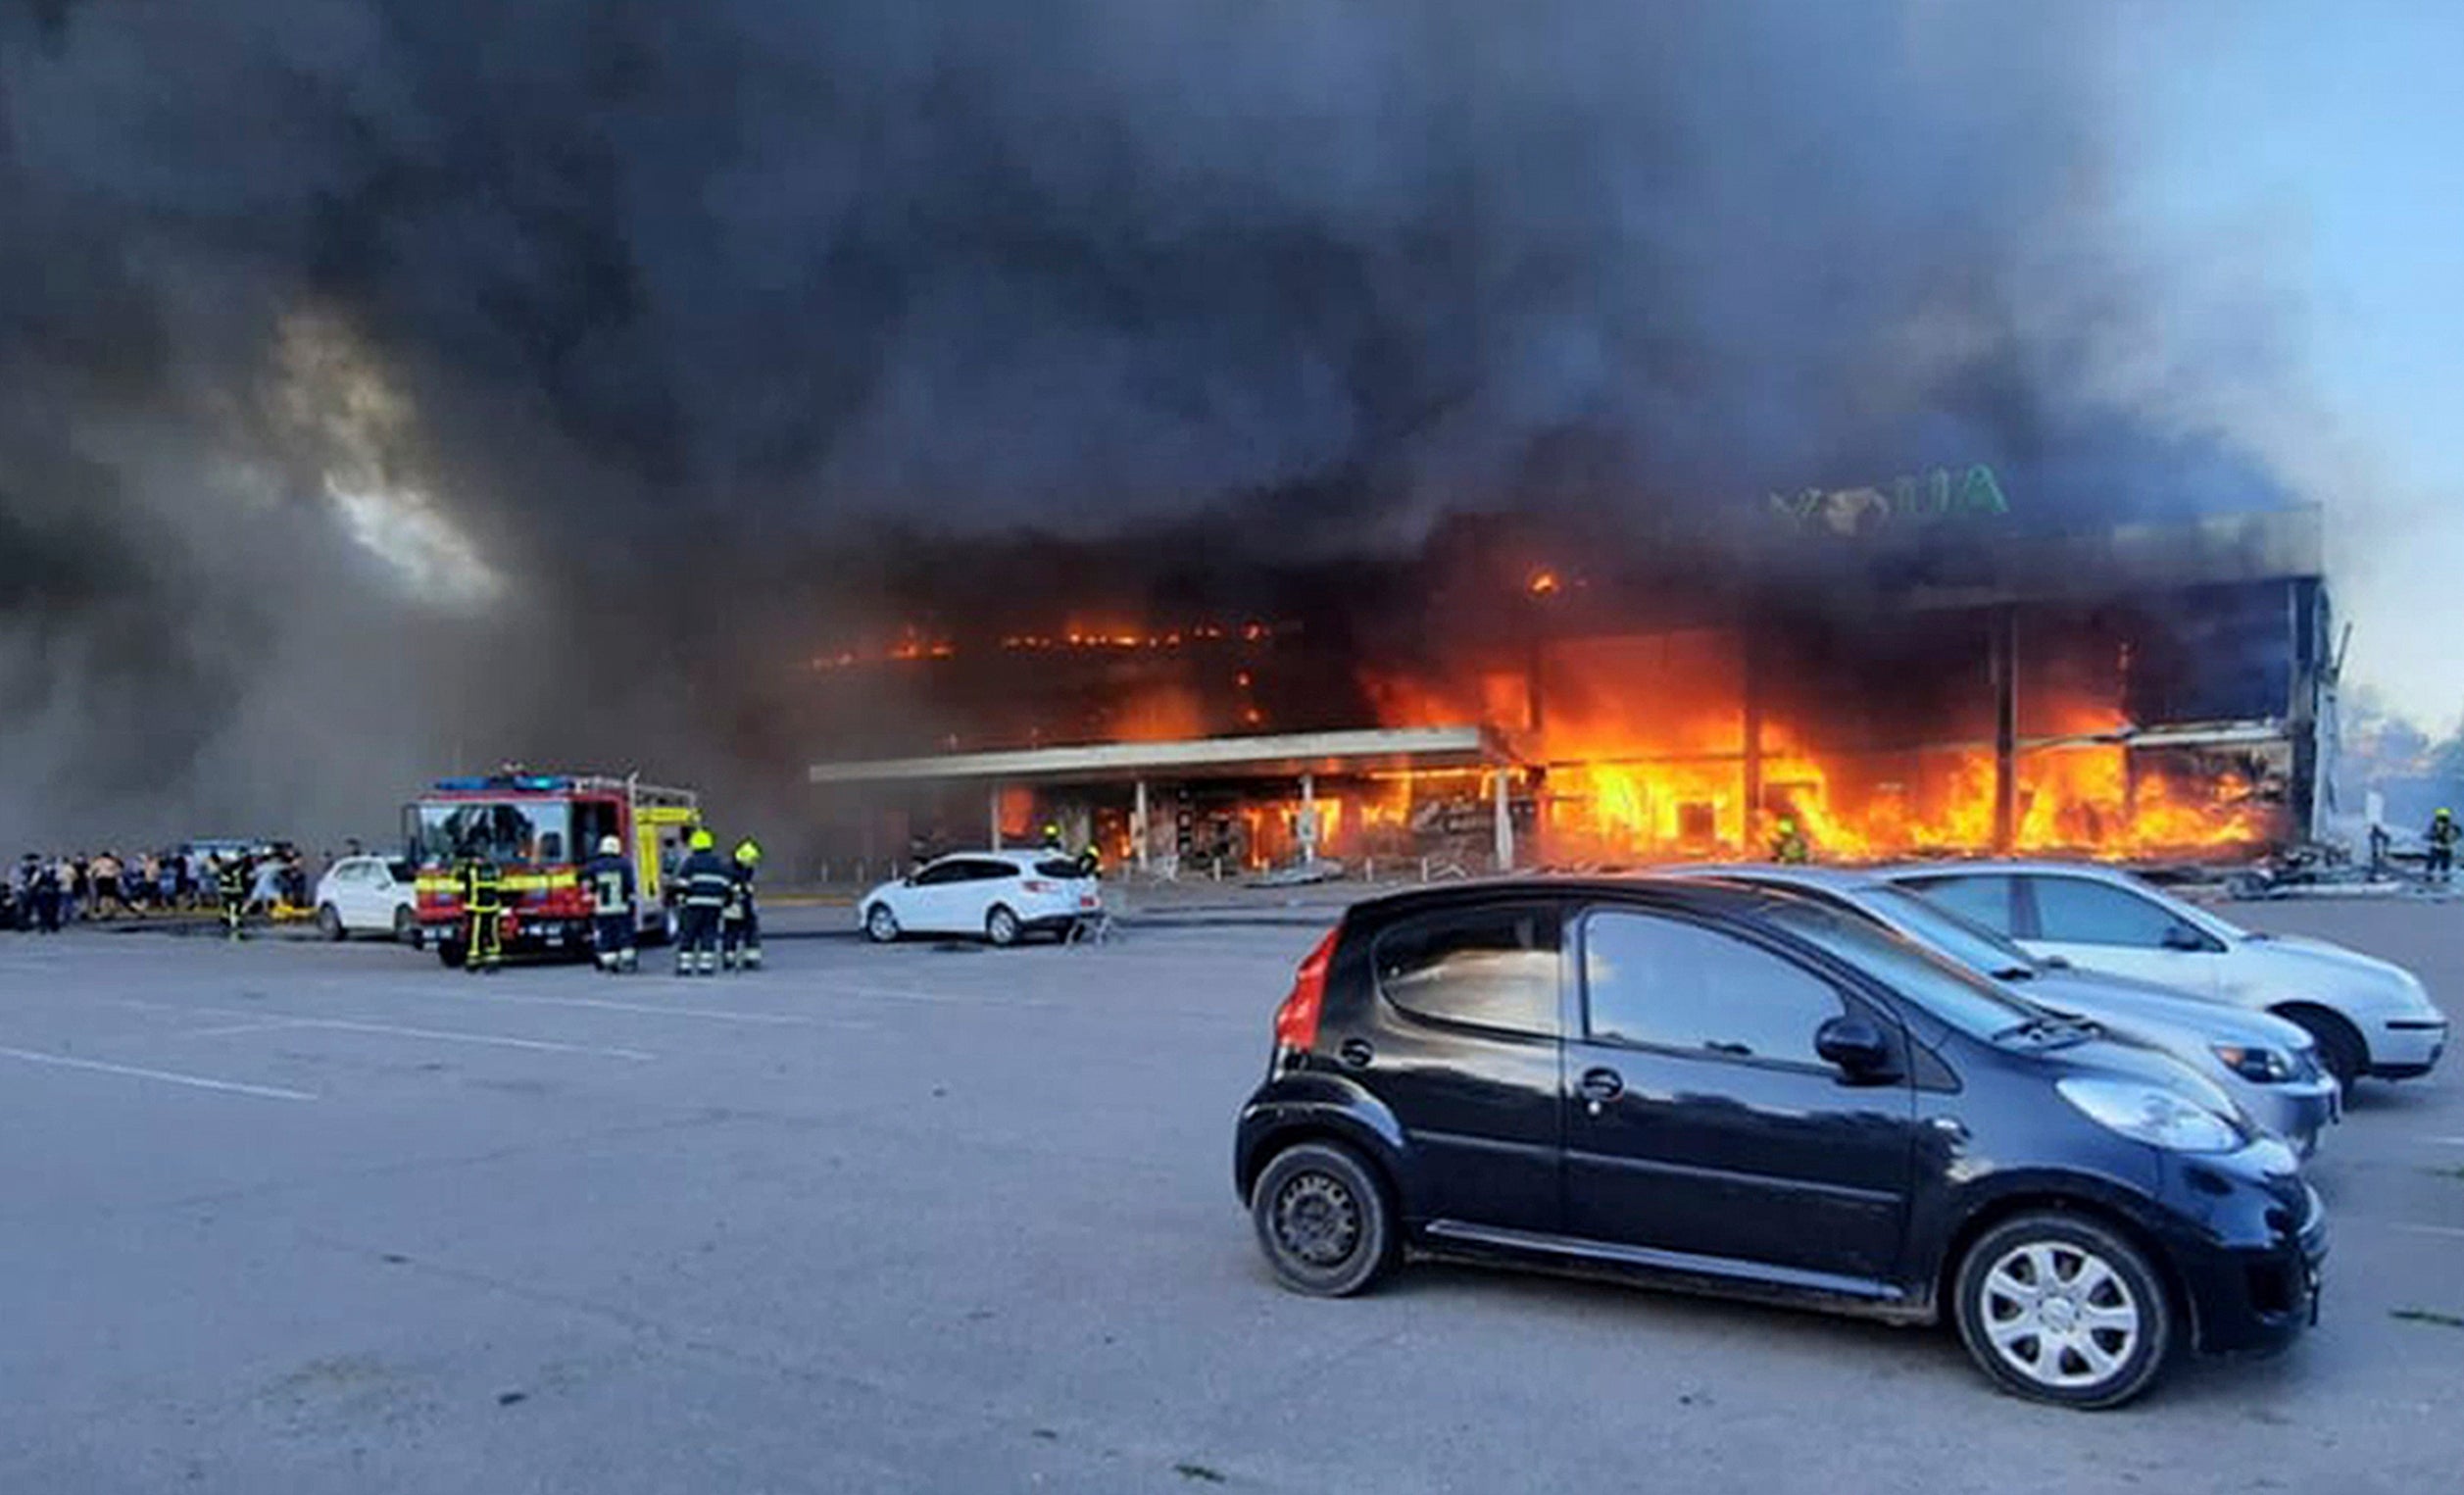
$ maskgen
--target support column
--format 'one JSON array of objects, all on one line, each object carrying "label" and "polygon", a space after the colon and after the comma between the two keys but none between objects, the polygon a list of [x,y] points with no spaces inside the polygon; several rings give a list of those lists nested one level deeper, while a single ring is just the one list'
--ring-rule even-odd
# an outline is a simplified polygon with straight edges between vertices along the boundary
[{"label": "support column", "polygon": [[1002,787],[996,783],[990,788],[988,813],[989,824],[989,848],[996,851],[1003,850],[1002,802]]},{"label": "support column", "polygon": [[1301,861],[1305,866],[1317,862],[1317,838],[1318,830],[1315,809],[1313,774],[1304,773],[1301,778],[1301,811],[1297,827]]},{"label": "support column", "polygon": [[1993,614],[1989,645],[1990,671],[1996,705],[1996,758],[1994,850],[2007,856],[2015,841],[2017,811],[2017,729],[2018,706],[2017,615],[2014,607],[2002,606]]},{"label": "support column", "polygon": [[1142,778],[1135,782],[1131,825],[1131,833],[1135,866],[1142,874],[1151,871],[1151,840],[1148,783]]},{"label": "support column", "polygon": [[1744,802],[1742,854],[1748,858],[1758,858],[1769,850],[1764,836],[1763,710],[1763,673],[1759,630],[1748,623],[1742,637],[1743,782]]},{"label": "support column", "polygon": [[1508,769],[1501,767],[1493,772],[1493,822],[1496,871],[1501,874],[1513,871],[1515,855],[1514,835],[1510,812],[1510,781]]}]

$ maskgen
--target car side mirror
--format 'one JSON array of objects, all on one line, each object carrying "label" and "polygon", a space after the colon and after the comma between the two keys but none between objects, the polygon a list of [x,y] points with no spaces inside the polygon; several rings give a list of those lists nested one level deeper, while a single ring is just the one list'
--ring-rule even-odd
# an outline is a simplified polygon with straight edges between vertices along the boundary
[{"label": "car side mirror", "polygon": [[1885,1033],[1874,1022],[1856,1015],[1831,1018],[1816,1031],[1815,1046],[1818,1056],[1840,1070],[1850,1081],[1871,1082],[1896,1078],[1893,1047]]}]

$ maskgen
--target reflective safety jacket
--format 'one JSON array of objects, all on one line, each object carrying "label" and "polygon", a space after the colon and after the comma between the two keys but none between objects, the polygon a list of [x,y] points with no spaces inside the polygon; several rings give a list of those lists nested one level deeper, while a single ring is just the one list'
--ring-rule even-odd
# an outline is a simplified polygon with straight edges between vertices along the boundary
[{"label": "reflective safety jacket", "polygon": [[236,901],[246,897],[251,879],[248,867],[241,861],[235,859],[223,863],[216,874],[216,885],[220,897],[226,901]]},{"label": "reflective safety jacket", "polygon": [[756,867],[740,860],[732,863],[729,872],[729,884],[724,916],[730,920],[741,920],[753,910]]},{"label": "reflective safety jacket", "polygon": [[502,912],[503,902],[501,872],[493,861],[478,859],[464,863],[460,871],[461,893],[467,912],[476,915],[493,914]]},{"label": "reflective safety jacket", "polygon": [[721,909],[727,903],[732,879],[727,865],[714,850],[694,851],[679,868],[674,879],[681,892],[681,902],[688,907]]},{"label": "reflective safety jacket", "polygon": [[626,915],[633,911],[636,892],[635,874],[631,861],[621,855],[603,855],[592,858],[582,869],[582,882],[591,899],[594,915],[603,918]]}]

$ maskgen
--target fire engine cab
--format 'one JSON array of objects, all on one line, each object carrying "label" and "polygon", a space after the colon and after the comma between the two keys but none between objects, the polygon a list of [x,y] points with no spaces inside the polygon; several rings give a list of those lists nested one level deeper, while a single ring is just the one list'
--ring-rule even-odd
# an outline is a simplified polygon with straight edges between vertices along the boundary
[{"label": "fire engine cab", "polygon": [[468,859],[484,856],[499,868],[505,905],[501,932],[505,950],[588,949],[592,903],[578,872],[605,836],[615,835],[635,861],[638,932],[645,942],[662,943],[669,932],[662,893],[665,876],[683,858],[686,836],[701,821],[695,791],[644,784],[632,777],[508,772],[492,775],[443,779],[403,810],[408,858],[416,869],[419,923],[448,967],[461,965],[468,948],[457,869]]}]

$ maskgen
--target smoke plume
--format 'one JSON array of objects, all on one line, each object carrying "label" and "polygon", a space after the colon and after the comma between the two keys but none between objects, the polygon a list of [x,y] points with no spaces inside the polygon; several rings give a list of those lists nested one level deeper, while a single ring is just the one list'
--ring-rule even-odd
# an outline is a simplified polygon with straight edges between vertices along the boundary
[{"label": "smoke plume", "polygon": [[948,536],[1157,537],[1154,577],[1288,559],[1312,565],[1410,546],[1448,512],[1558,509],[1699,532],[1773,491],[1875,482],[1937,465],[1994,464],[2022,522],[2055,526],[2279,497],[2266,473],[2166,393],[2212,372],[2169,365],[2146,309],[2165,296],[2116,222],[2128,114],[2105,79],[2122,18],[2098,6],[1409,0],[345,0],[140,6],[43,0],[0,11],[0,827],[37,836],[381,832],[418,778],[521,757],[761,784],[800,759],[782,663],[830,630],[881,623],[914,559]]}]

